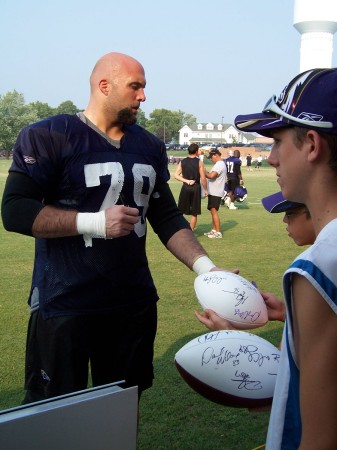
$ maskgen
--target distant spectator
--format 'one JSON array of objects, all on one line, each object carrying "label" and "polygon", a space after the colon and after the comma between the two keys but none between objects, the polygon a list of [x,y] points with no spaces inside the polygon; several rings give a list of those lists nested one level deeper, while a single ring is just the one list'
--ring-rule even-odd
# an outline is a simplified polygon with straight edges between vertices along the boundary
[{"label": "distant spectator", "polygon": [[220,221],[219,217],[218,212],[223,194],[226,180],[226,165],[222,159],[220,151],[216,149],[214,149],[209,152],[209,157],[214,164],[210,172],[206,173],[206,177],[208,180],[208,204],[207,209],[210,211],[212,219],[212,230],[204,235],[212,239],[215,238],[222,238],[222,234],[220,230]]},{"label": "distant spectator", "polygon": [[261,155],[259,155],[257,159],[257,163],[255,169],[260,169],[262,165],[262,161],[263,159]]},{"label": "distant spectator", "polygon": [[250,153],[246,156],[246,159],[248,171],[251,171],[252,169],[251,164],[252,166],[252,157]]},{"label": "distant spectator", "polygon": [[180,193],[178,203],[178,207],[183,214],[190,215],[190,226],[192,230],[194,230],[197,222],[197,216],[201,214],[201,183],[204,189],[204,195],[207,196],[207,188],[204,165],[198,156],[199,148],[197,144],[191,144],[188,148],[188,156],[180,161],[174,175],[174,178],[183,183]]}]

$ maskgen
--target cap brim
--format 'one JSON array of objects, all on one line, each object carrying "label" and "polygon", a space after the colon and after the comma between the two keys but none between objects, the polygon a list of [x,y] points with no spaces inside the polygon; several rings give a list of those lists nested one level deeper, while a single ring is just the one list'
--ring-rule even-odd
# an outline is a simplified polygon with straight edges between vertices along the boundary
[{"label": "cap brim", "polygon": [[283,198],[282,192],[278,192],[276,193],[271,195],[263,198],[261,200],[264,207],[268,212],[273,213],[281,213],[286,211],[305,206],[301,203],[292,202]]},{"label": "cap brim", "polygon": [[289,126],[289,123],[285,123],[279,115],[272,113],[255,113],[257,114],[241,115],[237,116],[234,121],[236,128],[242,131],[247,132],[255,132],[264,136],[270,137],[271,131],[276,128],[284,127]]}]

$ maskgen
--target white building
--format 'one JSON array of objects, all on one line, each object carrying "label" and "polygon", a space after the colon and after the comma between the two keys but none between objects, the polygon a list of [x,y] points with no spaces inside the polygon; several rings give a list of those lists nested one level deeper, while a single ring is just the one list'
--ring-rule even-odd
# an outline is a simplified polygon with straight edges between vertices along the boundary
[{"label": "white building", "polygon": [[232,124],[214,123],[209,122],[207,123],[196,123],[189,125],[184,125],[179,131],[179,145],[190,145],[191,143],[206,144],[220,144],[241,143],[243,144],[254,143],[256,139],[255,135],[248,133],[244,133],[238,130]]}]

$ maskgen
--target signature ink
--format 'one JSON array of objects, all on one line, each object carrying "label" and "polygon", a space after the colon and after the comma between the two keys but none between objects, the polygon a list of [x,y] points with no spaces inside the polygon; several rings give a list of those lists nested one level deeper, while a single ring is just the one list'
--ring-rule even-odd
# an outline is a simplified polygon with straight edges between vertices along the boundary
[{"label": "signature ink", "polygon": [[236,315],[245,320],[248,319],[248,321],[252,322],[252,323],[256,322],[259,318],[261,314],[261,311],[257,312],[247,311],[242,311],[238,308],[236,308],[234,312],[234,315]]},{"label": "signature ink", "polygon": [[240,345],[240,352],[241,352],[248,355],[248,361],[256,363],[260,366],[262,366],[264,361],[266,360],[270,361],[270,356],[263,355],[262,353],[258,351],[258,347],[251,345],[243,346],[245,345]]},{"label": "signature ink", "polygon": [[213,347],[207,347],[202,354],[201,363],[202,366],[208,364],[212,362],[216,364],[217,365],[221,365],[229,361],[233,360],[233,365],[235,365],[239,364],[238,358],[239,354],[240,353],[235,354],[227,350],[223,347],[221,348],[219,353],[216,353]]},{"label": "signature ink", "polygon": [[238,382],[238,389],[253,390],[260,390],[262,389],[262,385],[260,381],[254,380],[250,380],[250,375],[244,372],[235,371],[235,379],[231,379],[233,380],[231,381]]}]

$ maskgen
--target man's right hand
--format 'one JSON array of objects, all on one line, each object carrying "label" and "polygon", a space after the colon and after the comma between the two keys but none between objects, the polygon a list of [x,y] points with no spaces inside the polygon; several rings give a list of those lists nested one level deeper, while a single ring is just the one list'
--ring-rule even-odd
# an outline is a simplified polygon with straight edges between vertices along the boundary
[{"label": "man's right hand", "polygon": [[140,220],[139,211],[138,209],[122,205],[114,205],[114,206],[105,210],[106,230],[106,238],[116,238],[128,235],[133,231],[136,223]]}]

